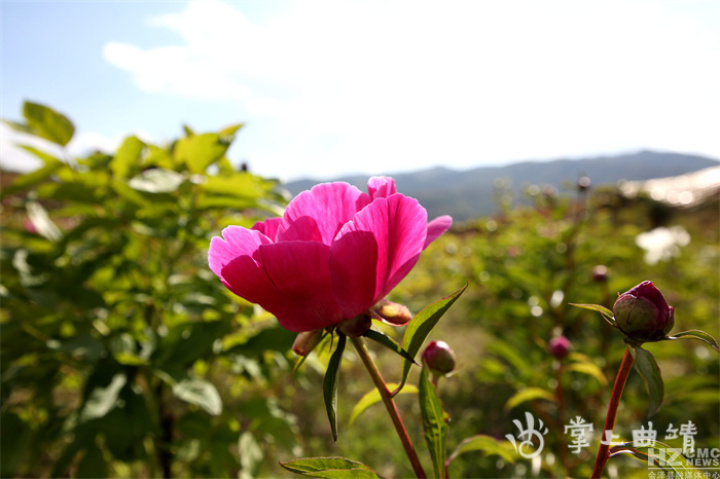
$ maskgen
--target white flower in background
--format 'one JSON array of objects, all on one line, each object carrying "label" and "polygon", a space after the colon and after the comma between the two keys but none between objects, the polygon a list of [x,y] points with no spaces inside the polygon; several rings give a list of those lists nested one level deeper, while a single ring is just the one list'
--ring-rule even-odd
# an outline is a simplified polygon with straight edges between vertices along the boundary
[{"label": "white flower in background", "polygon": [[680,255],[680,247],[688,245],[690,241],[690,234],[681,226],[674,226],[670,227],[659,227],[647,232],[638,235],[635,241],[638,246],[645,250],[645,262],[650,265],[654,265],[660,260],[667,260]]}]

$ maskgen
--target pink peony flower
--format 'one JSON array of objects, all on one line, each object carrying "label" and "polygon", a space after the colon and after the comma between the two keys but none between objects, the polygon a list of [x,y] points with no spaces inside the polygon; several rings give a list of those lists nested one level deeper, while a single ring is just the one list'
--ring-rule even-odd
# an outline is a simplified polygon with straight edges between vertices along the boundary
[{"label": "pink peony flower", "polygon": [[442,216],[428,223],[426,210],[415,199],[398,194],[393,178],[375,177],[368,181],[368,195],[346,183],[324,183],[301,193],[290,202],[282,218],[272,218],[255,224],[251,229],[235,226],[224,228],[221,237],[212,238],[209,251],[209,264],[211,269],[231,291],[249,301],[258,304],[276,316],[283,327],[294,332],[310,331],[327,327],[366,312],[389,293],[409,272],[416,263],[422,251],[451,226],[452,220],[449,216]]}]

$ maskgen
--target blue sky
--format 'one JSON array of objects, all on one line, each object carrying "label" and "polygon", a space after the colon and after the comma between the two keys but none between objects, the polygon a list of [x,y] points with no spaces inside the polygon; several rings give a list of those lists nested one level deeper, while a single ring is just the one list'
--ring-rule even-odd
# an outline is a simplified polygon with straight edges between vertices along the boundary
[{"label": "blue sky", "polygon": [[[79,131],[69,150],[78,154],[92,147],[113,148],[125,135],[135,133],[149,141],[162,142],[180,135],[182,123],[203,132],[241,121],[246,124],[229,154],[233,162],[248,161],[253,172],[286,179],[302,177],[328,178],[347,173],[391,173],[440,165],[461,168],[522,160],[611,154],[645,148],[701,154],[720,159],[720,4],[713,0],[651,1],[538,0],[412,1],[297,0],[271,1],[15,1],[0,1],[2,27],[0,113],[3,118],[18,119],[24,98],[47,104],[69,115]],[[2,165],[28,169],[33,163],[10,145],[19,138],[2,126]]]}]

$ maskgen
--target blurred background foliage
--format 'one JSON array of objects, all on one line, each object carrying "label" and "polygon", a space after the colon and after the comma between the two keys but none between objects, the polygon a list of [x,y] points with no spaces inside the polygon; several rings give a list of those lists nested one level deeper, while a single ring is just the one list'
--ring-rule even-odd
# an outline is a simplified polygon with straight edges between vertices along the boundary
[{"label": "blurred background foliage", "polygon": [[[70,159],[63,148],[75,132],[71,121],[48,107],[26,102],[22,121],[11,126],[46,142],[46,147],[24,146],[44,163],[38,170],[2,183],[1,315],[2,477],[263,477],[288,475],[277,464],[300,456],[340,455],[366,463],[385,477],[411,477],[411,468],[381,406],[372,406],[350,425],[351,408],[373,385],[352,350],[345,354],[340,380],[337,443],[333,443],[320,393],[329,349],[319,348],[293,376],[292,334],[279,327],[273,317],[229,293],[207,267],[208,241],[230,223],[247,226],[264,217],[280,214],[288,198],[278,183],[235,168],[224,155],[242,124],[211,133],[196,133],[186,126],[182,137],[166,145],[152,145],[130,135],[113,154],[97,153]],[[549,428],[540,460],[511,462],[487,450],[462,454],[450,466],[450,477],[588,477],[592,469],[611,388],[624,348],[622,337],[597,315],[567,303],[596,303],[611,307],[616,295],[644,280],[652,280],[676,309],[675,330],[702,329],[720,338],[720,251],[717,196],[690,208],[674,209],[646,197],[624,198],[614,186],[569,185],[564,195],[541,185],[527,185],[524,198],[513,198],[506,183],[496,181],[497,215],[458,224],[426,250],[417,266],[388,298],[406,304],[413,312],[469,283],[468,289],[430,335],[454,348],[460,367],[455,375],[440,382],[439,394],[450,417],[449,450],[469,435],[486,434],[505,444],[505,434],[518,434],[512,422],[530,411]],[[645,385],[636,373],[631,373],[614,431],[626,440],[650,420],[662,441],[668,425],[697,424],[696,447],[720,447],[720,369],[717,355],[698,341],[668,341],[646,345],[659,361],[665,383],[665,404],[657,415],[647,420]],[[636,241],[639,234],[671,225],[685,231],[691,242],[667,247],[665,257],[653,263]],[[422,449],[423,441],[416,396],[407,393],[396,399],[416,447]],[[594,425],[589,446],[575,455],[563,427],[578,416]],[[616,477],[647,477],[647,466],[631,458],[612,458],[607,473]],[[400,358],[375,346],[374,352],[387,381],[399,380]],[[573,343],[570,355],[560,361],[548,352],[547,341],[562,333]],[[403,328],[380,328],[400,341]],[[665,442],[682,447],[682,438]]]}]

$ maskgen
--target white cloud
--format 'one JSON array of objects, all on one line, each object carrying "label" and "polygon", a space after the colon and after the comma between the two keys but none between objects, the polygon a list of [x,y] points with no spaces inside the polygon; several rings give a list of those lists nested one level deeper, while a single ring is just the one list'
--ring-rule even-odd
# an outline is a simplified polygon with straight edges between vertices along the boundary
[{"label": "white cloud", "polygon": [[261,144],[246,152],[259,164],[275,164],[286,174],[332,175],[349,170],[373,172],[416,168],[436,164],[463,166],[516,159],[582,155],[648,147],[720,156],[720,90],[720,31],[704,29],[658,2],[637,0],[630,2],[515,1],[417,2],[296,1],[284,12],[261,24],[252,24],[242,12],[245,3],[195,0],[182,13],[154,17],[153,26],[173,29],[181,35],[183,44],[144,49],[128,44],[112,43],[105,46],[105,59],[132,74],[139,89],[182,97],[231,100],[242,106],[250,118],[271,117],[270,126],[278,142]]}]

